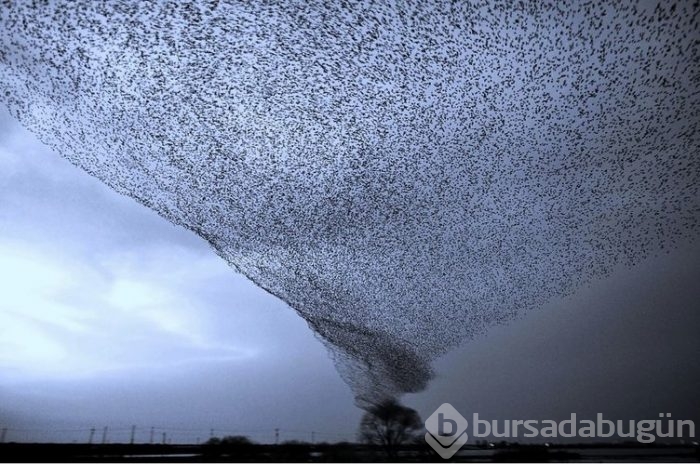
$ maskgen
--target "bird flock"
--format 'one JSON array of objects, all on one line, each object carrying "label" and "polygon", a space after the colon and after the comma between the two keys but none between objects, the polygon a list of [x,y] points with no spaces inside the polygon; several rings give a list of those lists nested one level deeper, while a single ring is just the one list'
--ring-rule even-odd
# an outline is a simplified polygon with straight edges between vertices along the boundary
[{"label": "bird flock", "polygon": [[361,406],[425,388],[432,376],[431,360],[476,334],[641,260],[697,238],[700,213],[700,7],[697,1],[659,2],[546,1],[340,0],[102,2],[97,1],[7,2],[0,6],[0,97],[17,119],[62,156],[112,187],[207,240],[220,256],[262,288],[288,303],[310,326],[330,352]]}]

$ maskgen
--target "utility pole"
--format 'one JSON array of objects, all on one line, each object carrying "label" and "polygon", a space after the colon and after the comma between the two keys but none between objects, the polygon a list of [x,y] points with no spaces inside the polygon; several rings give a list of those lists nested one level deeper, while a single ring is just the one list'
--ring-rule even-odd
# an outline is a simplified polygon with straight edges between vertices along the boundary
[{"label": "utility pole", "polygon": [[108,427],[106,425],[103,430],[102,439],[102,444],[106,444],[107,438]]},{"label": "utility pole", "polygon": [[214,430],[212,427],[210,430],[210,439],[213,438],[214,438]]},{"label": "utility pole", "polygon": [[95,428],[94,427],[90,429],[89,442],[90,445],[91,443],[92,445],[95,432]]},{"label": "utility pole", "polygon": [[166,432],[163,432],[162,435],[162,444],[166,444]]},{"label": "utility pole", "polygon": [[150,444],[153,444],[154,442],[154,427],[151,427],[150,434]]},{"label": "utility pole", "polygon": [[275,428],[275,443],[276,445],[279,444],[279,428]]},{"label": "utility pole", "polygon": [[315,444],[315,433],[313,430],[311,433],[311,443],[314,444]]},{"label": "utility pole", "polygon": [[8,428],[3,428],[2,431],[0,438],[0,443],[4,443],[6,438]]},{"label": "utility pole", "polygon": [[134,425],[132,425],[131,429],[130,444],[133,445],[134,443],[135,436],[135,432],[136,426]]}]

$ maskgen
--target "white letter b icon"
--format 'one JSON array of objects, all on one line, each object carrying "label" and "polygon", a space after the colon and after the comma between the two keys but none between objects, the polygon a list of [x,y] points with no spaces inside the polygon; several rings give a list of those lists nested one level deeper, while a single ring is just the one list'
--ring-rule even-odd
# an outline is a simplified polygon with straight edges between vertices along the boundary
[{"label": "white letter b icon", "polygon": [[426,442],[444,459],[450,458],[467,442],[468,438],[466,431],[469,422],[453,407],[448,403],[444,403],[426,420],[425,424],[428,432],[425,435]]}]

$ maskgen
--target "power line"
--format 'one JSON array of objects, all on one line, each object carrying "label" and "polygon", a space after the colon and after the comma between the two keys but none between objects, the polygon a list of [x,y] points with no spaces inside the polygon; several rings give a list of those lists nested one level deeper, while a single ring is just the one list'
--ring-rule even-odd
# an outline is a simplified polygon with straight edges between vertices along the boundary
[{"label": "power line", "polygon": [[[229,435],[241,435],[257,439],[264,443],[274,440],[273,443],[279,444],[282,439],[292,439],[309,440],[313,443],[326,440],[354,441],[355,435],[349,432],[330,432],[301,429],[273,428],[274,435],[271,437],[269,433],[270,429],[220,429],[210,428],[160,427],[152,426],[144,429],[150,430],[149,443],[156,443],[156,432],[158,432],[162,442],[162,434],[166,432],[166,438],[173,442],[188,443],[194,443],[201,441],[201,437],[215,438],[215,434],[221,437]],[[20,435],[11,435],[14,441],[32,441],[32,439],[56,439],[48,437],[57,434],[73,434],[73,441],[80,437],[85,437],[88,444],[100,443],[99,439],[96,435],[97,431],[96,427],[70,428],[20,428],[2,427],[0,431],[0,442],[7,440],[7,436],[16,432]],[[137,439],[138,425],[132,425],[125,427],[119,427],[105,426],[101,428],[101,442],[105,444],[111,441],[125,443],[136,443]]]}]

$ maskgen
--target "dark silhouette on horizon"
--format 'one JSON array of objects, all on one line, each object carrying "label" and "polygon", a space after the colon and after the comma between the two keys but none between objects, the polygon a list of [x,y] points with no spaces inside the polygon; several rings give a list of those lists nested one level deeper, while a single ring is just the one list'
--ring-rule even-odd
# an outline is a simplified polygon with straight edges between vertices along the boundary
[{"label": "dark silhouette on horizon", "polygon": [[398,456],[398,449],[403,445],[414,442],[418,431],[422,430],[423,424],[417,412],[413,409],[402,405],[394,399],[389,399],[368,408],[361,421],[359,429],[359,435],[362,442],[371,445],[380,446],[390,460],[395,460]]}]

